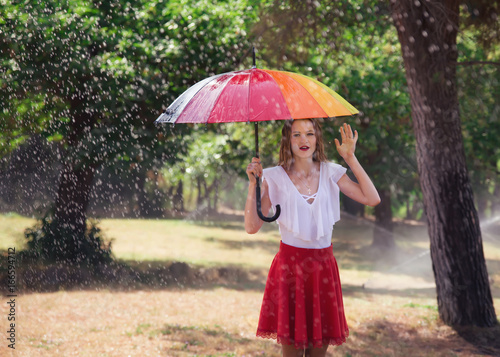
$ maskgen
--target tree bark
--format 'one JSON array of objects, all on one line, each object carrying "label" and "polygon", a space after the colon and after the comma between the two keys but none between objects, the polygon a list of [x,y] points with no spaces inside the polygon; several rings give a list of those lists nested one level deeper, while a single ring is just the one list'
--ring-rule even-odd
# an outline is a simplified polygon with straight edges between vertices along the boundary
[{"label": "tree bark", "polygon": [[491,216],[494,217],[500,210],[500,183],[496,182],[492,199],[491,208]]},{"label": "tree bark", "polygon": [[54,217],[60,227],[73,232],[75,237],[83,237],[86,227],[86,212],[89,202],[89,198],[92,184],[95,172],[95,168],[89,165],[84,165],[79,168],[75,168],[71,163],[65,163],[61,176],[55,206],[55,212]]},{"label": "tree bark", "polygon": [[213,204],[213,212],[216,213],[217,211],[218,202],[219,194],[219,180],[216,178],[215,178],[213,183],[214,189],[213,188],[214,193]]},{"label": "tree bark", "polygon": [[359,217],[363,217],[364,212],[364,208],[365,206],[350,198],[346,196],[343,196],[342,201],[342,206],[344,211],[349,214],[353,216]]},{"label": "tree bark", "polygon": [[[202,209],[202,205],[204,196],[202,193],[202,179],[201,177],[197,177],[197,187],[198,191],[197,202],[197,209],[200,210]],[[205,189],[205,193],[206,191],[206,184],[204,185]]]},{"label": "tree bark", "polygon": [[145,187],[147,171],[140,168],[134,171],[135,176],[134,179],[136,183],[135,187],[137,196],[137,202],[133,206],[137,203],[138,212],[130,212],[137,217],[145,218],[149,217],[150,213],[150,205],[145,191]]},{"label": "tree bark", "polygon": [[393,225],[392,218],[393,218],[391,206],[391,195],[389,189],[380,189],[379,193],[381,200],[379,205],[375,206],[374,210],[375,220],[375,228],[373,233],[373,237],[372,246],[378,248],[388,248],[390,249],[395,247],[393,232]]},{"label": "tree bark", "polygon": [[392,15],[398,34],[403,56],[411,102],[413,123],[416,139],[418,168],[427,218],[432,262],[436,285],[439,316],[448,325],[459,325],[493,326],[497,323],[487,273],[477,212],[474,205],[473,194],[466,166],[459,112],[456,82],[457,49],[456,40],[459,23],[459,0],[435,1],[391,0]]},{"label": "tree bark", "polygon": [[173,197],[173,206],[175,211],[180,212],[184,212],[184,208],[183,189],[183,181],[179,179],[179,182],[177,186],[176,191]]},{"label": "tree bark", "polygon": [[82,153],[90,149],[86,145],[84,137],[95,125],[97,118],[86,113],[82,105],[86,98],[85,96],[77,96],[70,101],[72,118],[69,124],[69,132],[66,138],[68,150],[60,177],[55,203],[54,222],[54,236],[61,240],[58,244],[60,250],[54,252],[57,259],[78,262],[87,254],[88,244],[85,237],[86,227],[86,213],[90,199],[90,194],[97,164],[93,157],[85,157]]}]

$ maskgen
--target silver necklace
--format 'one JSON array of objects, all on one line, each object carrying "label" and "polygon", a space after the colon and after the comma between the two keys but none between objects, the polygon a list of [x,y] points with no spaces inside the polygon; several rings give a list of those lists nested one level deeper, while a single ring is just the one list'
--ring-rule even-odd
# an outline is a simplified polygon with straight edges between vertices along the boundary
[{"label": "silver necklace", "polygon": [[294,172],[294,174],[306,187],[308,191],[309,196],[311,193],[311,189],[309,185],[299,176],[298,175],[298,174]]}]

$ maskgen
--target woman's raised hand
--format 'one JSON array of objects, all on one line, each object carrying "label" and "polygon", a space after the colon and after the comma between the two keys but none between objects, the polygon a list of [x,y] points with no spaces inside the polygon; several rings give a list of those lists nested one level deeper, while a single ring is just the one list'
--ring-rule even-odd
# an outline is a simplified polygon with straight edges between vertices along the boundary
[{"label": "woman's raised hand", "polygon": [[345,159],[353,155],[354,155],[356,144],[358,138],[358,134],[356,130],[353,132],[350,125],[344,123],[340,128],[342,143],[340,143],[338,139],[335,138],[335,142],[337,150],[341,156]]},{"label": "woman's raised hand", "polygon": [[256,183],[256,177],[254,176],[262,177],[262,174],[263,170],[259,158],[254,157],[253,159],[252,157],[252,161],[247,167],[246,172],[250,182],[254,184]]}]

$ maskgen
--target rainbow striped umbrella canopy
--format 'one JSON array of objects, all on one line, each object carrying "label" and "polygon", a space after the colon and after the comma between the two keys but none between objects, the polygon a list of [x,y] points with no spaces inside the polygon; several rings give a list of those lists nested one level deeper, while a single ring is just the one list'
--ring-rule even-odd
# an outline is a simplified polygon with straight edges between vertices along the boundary
[{"label": "rainbow striped umbrella canopy", "polygon": [[[156,119],[155,123],[217,123],[240,122],[255,122],[255,143],[256,157],[259,157],[258,142],[258,122],[262,121],[296,119],[341,117],[357,114],[359,111],[337,93],[315,79],[296,73],[272,70],[256,69],[255,64],[255,52],[253,69],[224,73],[207,78],[190,87],[180,96]],[[257,178],[256,193],[256,207],[258,215],[263,221],[271,222],[277,219],[280,214],[280,205],[276,206],[275,215],[271,217],[266,217],[261,213],[260,186]]]},{"label": "rainbow striped umbrella canopy", "polygon": [[300,74],[281,71],[252,68],[251,69],[220,74],[205,79],[197,83],[188,89],[180,96],[157,118],[156,123],[208,123],[251,122],[293,119],[318,118],[329,118],[357,114],[359,111],[334,91],[315,79]]}]

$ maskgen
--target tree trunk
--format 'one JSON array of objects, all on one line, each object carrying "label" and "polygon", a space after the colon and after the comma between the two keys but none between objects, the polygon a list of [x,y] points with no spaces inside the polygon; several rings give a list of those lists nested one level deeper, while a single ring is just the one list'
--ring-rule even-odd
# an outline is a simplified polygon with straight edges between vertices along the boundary
[{"label": "tree trunk", "polygon": [[146,180],[147,170],[142,169],[138,169],[133,172],[135,184],[137,201],[134,203],[133,201],[133,206],[138,206],[138,212],[132,212],[130,213],[136,217],[146,218],[150,216],[150,203],[148,202],[148,198],[145,191],[145,186]]},{"label": "tree trunk", "polygon": [[180,212],[184,212],[184,208],[183,189],[183,182],[184,181],[180,180],[177,186],[175,194],[173,197],[173,206],[175,211]]},{"label": "tree trunk", "polygon": [[202,201],[202,193],[201,178],[199,177],[197,177],[197,209],[199,210],[201,209]]},{"label": "tree trunk", "polygon": [[372,246],[378,248],[394,248],[395,246],[394,238],[393,233],[393,225],[392,218],[393,218],[391,206],[391,195],[389,189],[383,189],[379,191],[381,201],[379,205],[375,206],[374,212],[375,218],[375,228],[373,233],[373,237]]},{"label": "tree trunk", "polygon": [[211,209],[210,202],[210,191],[207,185],[207,183],[205,179],[202,179],[202,182],[204,190],[204,194],[203,198],[205,201],[207,205],[207,210],[209,213]]},{"label": "tree trunk", "polygon": [[74,235],[73,240],[77,237],[83,237],[86,227],[86,212],[89,202],[89,198],[92,184],[95,172],[95,168],[89,165],[84,165],[79,168],[74,168],[71,164],[66,163],[62,172],[55,204],[55,211],[54,218],[57,222],[59,227],[63,228],[64,231],[71,231]]},{"label": "tree trunk", "polygon": [[480,192],[479,196],[477,199],[477,208],[480,219],[484,219],[486,216],[489,201],[487,196],[489,191],[485,190],[484,191],[486,192]]},{"label": "tree trunk", "polygon": [[410,204],[410,197],[408,197],[406,201],[406,217],[404,217],[408,220],[413,219],[412,214],[412,210]]},{"label": "tree trunk", "polygon": [[353,216],[359,217],[363,217],[365,205],[361,204],[346,196],[342,196],[342,206],[344,211],[349,214]]},{"label": "tree trunk", "polygon": [[219,189],[219,182],[217,178],[215,178],[213,183],[214,189],[213,209],[214,214],[215,213],[217,212]]},{"label": "tree trunk", "polygon": [[491,216],[494,217],[500,209],[500,183],[496,182],[493,194],[491,206]]},{"label": "tree trunk", "polygon": [[417,162],[427,218],[433,269],[436,282],[439,316],[446,324],[455,325],[493,326],[497,323],[486,268],[478,217],[466,166],[460,120],[456,83],[456,72],[457,54],[456,39],[459,26],[459,0],[435,1],[391,0],[393,18],[401,45],[411,102],[413,122],[417,145]]},{"label": "tree trunk", "polygon": [[408,220],[417,220],[417,217],[419,212],[421,208],[421,202],[418,195],[415,194],[413,197],[413,201],[411,203],[412,196],[409,197],[406,202],[406,217],[404,217]]}]

